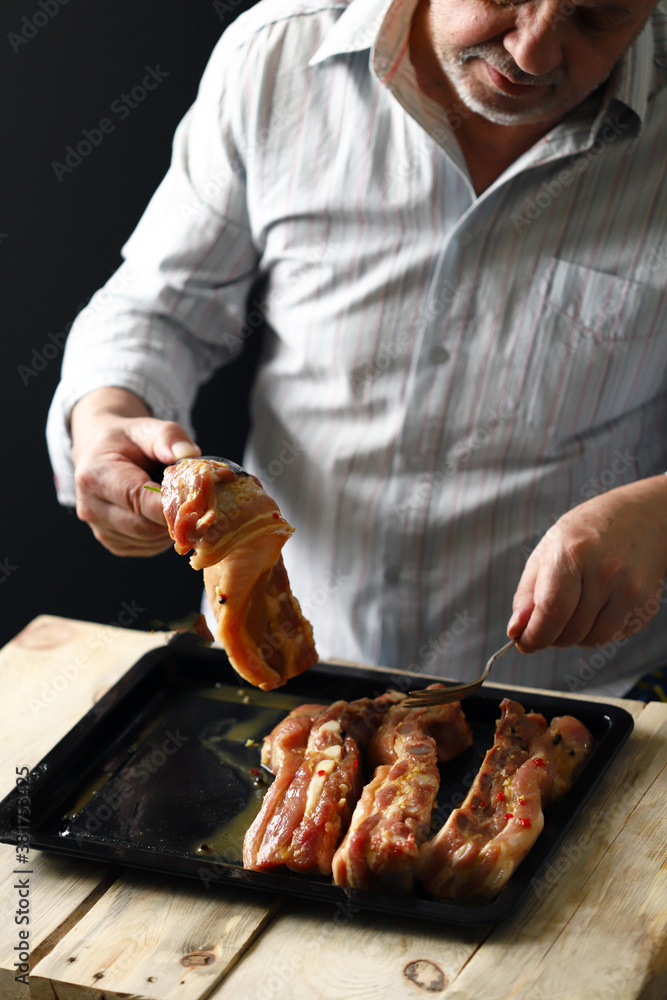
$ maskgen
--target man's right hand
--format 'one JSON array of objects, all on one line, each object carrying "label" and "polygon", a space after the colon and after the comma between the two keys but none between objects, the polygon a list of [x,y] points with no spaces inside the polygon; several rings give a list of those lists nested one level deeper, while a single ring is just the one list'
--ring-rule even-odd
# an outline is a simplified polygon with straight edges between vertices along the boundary
[{"label": "man's right hand", "polygon": [[154,419],[144,402],[127,390],[109,387],[93,391],[78,401],[72,412],[71,423],[78,517],[89,524],[96,538],[114,554],[125,556],[150,556],[166,550],[172,543],[167,530],[158,493],[143,487],[152,482],[149,471],[159,464],[170,464],[181,458],[200,455],[200,450],[178,423]]}]

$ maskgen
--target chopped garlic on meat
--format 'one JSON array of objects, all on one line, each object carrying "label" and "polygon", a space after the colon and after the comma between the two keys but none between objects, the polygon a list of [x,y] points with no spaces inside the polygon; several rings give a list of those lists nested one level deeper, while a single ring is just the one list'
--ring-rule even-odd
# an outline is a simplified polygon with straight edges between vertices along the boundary
[{"label": "chopped garlic on meat", "polygon": [[330,732],[340,734],[340,722],[336,720],[331,720],[324,723],[317,728],[322,731]]},{"label": "chopped garlic on meat", "polygon": [[[321,795],[326,778],[335,767],[335,761],[329,759],[325,759],[314,765],[314,773],[309,786],[305,810],[303,815],[308,815],[316,806]],[[317,771],[324,771],[324,774],[318,774]]]}]

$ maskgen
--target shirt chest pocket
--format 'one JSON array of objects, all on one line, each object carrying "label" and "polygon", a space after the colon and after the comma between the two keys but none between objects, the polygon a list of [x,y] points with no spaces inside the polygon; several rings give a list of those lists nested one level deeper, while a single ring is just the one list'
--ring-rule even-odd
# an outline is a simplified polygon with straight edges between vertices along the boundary
[{"label": "shirt chest pocket", "polygon": [[518,408],[533,429],[543,433],[547,450],[555,449],[568,441],[638,409],[664,389],[664,375],[667,356],[665,295],[655,288],[556,258],[544,258],[531,290],[529,306],[516,342],[517,356],[522,372]]}]

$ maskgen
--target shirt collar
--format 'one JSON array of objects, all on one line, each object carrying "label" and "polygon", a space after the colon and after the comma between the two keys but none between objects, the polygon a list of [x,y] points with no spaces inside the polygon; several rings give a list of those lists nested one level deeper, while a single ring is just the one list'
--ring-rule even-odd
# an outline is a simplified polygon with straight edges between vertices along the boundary
[{"label": "shirt collar", "polygon": [[650,18],[635,41],[620,59],[610,77],[605,90],[602,105],[595,124],[602,124],[613,112],[625,111],[633,120],[635,131],[639,132],[646,113],[651,86],[653,81],[655,41],[652,19]]},{"label": "shirt collar", "polygon": [[[417,0],[351,0],[308,64],[313,66],[333,56],[373,49],[372,65],[380,79],[387,84],[407,42],[407,33]],[[654,43],[653,19],[649,18],[640,35],[620,59],[605,88],[603,101],[591,132],[597,132],[614,112],[618,113],[619,105],[630,113],[638,132],[646,111],[653,74]]]},{"label": "shirt collar", "polygon": [[310,67],[334,56],[371,49],[376,42],[386,15],[397,0],[352,0],[326,36],[324,40],[309,62]]}]

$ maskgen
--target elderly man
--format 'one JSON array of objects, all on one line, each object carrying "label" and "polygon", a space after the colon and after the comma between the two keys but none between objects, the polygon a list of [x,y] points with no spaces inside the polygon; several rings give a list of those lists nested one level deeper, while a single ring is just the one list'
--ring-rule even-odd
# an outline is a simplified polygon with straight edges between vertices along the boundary
[{"label": "elderly man", "polygon": [[[667,83],[664,13],[649,0],[351,0],[263,0],[226,30],[209,63],[197,99],[176,132],[172,165],[124,250],[125,263],[74,324],[47,429],[58,489],[112,553],[149,555],[170,545],[157,496],[143,489],[152,465],[196,452],[188,415],[198,387],[262,325],[265,343],[252,397],[253,426],[245,459],[298,530],[284,552],[295,590],[313,624],[320,653],[471,679],[508,632],[527,656],[506,657],[495,669],[499,680],[622,694],[643,671],[665,661],[667,633],[662,582],[667,569],[666,217]],[[219,419],[234,420],[222,399]]]}]

